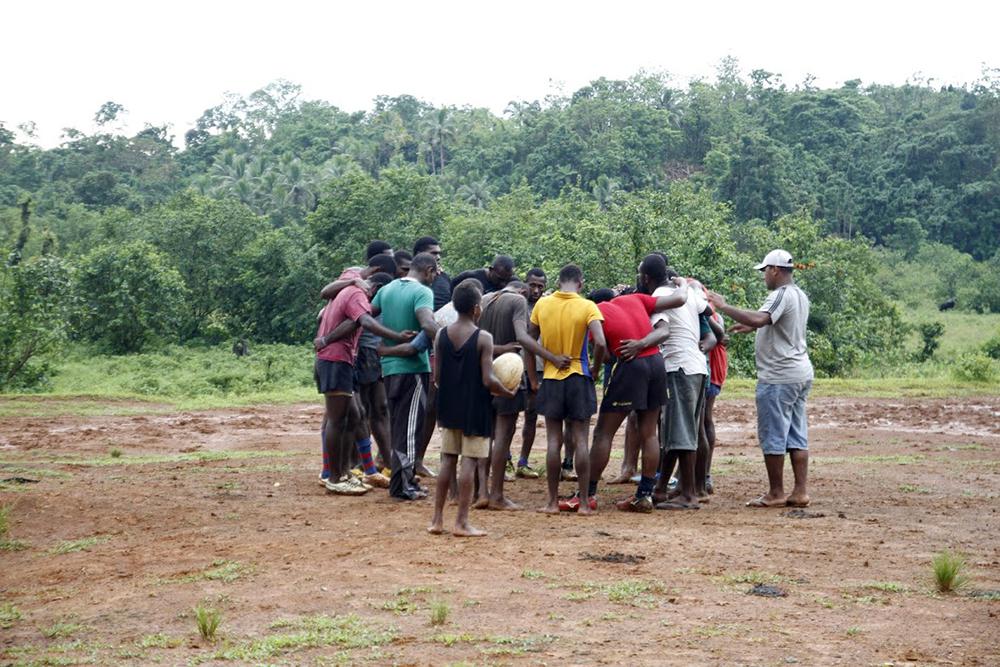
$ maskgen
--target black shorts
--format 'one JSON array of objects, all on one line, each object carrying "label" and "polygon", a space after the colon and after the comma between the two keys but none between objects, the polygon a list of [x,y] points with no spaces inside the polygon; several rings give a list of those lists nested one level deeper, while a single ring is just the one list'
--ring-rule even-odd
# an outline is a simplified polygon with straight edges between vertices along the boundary
[{"label": "black shorts", "polygon": [[504,415],[517,414],[525,410],[526,400],[526,392],[523,388],[518,390],[516,394],[513,398],[499,397],[500,396],[493,397],[493,410],[496,415]]},{"label": "black shorts", "polygon": [[601,412],[625,412],[657,409],[666,403],[667,376],[662,358],[658,354],[625,361],[618,361],[615,365],[600,408]]},{"label": "black shorts", "polygon": [[358,355],[354,365],[357,375],[359,384],[364,385],[372,384],[378,381],[382,377],[381,370],[381,362],[378,354],[377,349],[368,347],[358,347]]},{"label": "black shorts", "polygon": [[563,420],[583,421],[588,420],[596,411],[596,392],[593,380],[585,376],[575,373],[562,380],[544,379],[539,395],[538,411],[547,418]]},{"label": "black shorts", "polygon": [[314,368],[314,377],[318,391],[323,394],[353,395],[355,387],[355,374],[354,367],[346,362],[332,361],[317,358]]}]

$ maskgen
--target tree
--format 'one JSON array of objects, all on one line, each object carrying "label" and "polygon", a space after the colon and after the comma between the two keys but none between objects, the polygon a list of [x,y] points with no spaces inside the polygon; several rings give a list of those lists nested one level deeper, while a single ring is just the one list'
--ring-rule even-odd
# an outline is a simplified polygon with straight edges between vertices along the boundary
[{"label": "tree", "polygon": [[182,277],[152,245],[143,241],[132,241],[121,245],[100,246],[83,258],[79,268],[77,287],[82,306],[80,332],[88,338],[100,343],[113,353],[141,352],[152,339],[170,340],[178,329],[183,303],[187,295]]}]

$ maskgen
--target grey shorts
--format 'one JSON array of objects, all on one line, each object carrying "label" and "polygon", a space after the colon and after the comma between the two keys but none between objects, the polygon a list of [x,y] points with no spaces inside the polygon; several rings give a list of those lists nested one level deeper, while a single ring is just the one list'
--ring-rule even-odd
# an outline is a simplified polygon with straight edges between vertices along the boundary
[{"label": "grey shorts", "polygon": [[682,370],[667,372],[667,398],[661,418],[661,449],[677,451],[697,451],[701,415],[704,403],[707,375],[703,374],[686,375]]},{"label": "grey shorts", "polygon": [[758,381],[756,388],[756,398],[758,441],[765,455],[784,455],[789,450],[808,450],[806,399],[811,388],[811,380],[802,383],[782,384],[770,384]]}]

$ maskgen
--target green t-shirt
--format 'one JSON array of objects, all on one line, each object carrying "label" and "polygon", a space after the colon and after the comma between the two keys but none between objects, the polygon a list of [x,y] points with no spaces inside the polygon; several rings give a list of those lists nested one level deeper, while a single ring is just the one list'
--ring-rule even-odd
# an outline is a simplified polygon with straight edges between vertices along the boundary
[{"label": "green t-shirt", "polygon": [[[412,330],[418,332],[421,328],[415,312],[423,307],[433,312],[433,293],[430,288],[413,279],[406,277],[393,281],[379,290],[371,305],[381,310],[382,322],[385,326],[396,331]],[[414,356],[406,357],[383,357],[381,361],[383,375],[387,376],[403,374],[430,373],[430,366],[428,353],[425,349]],[[386,339],[383,344],[390,346],[396,345],[396,342]]]}]

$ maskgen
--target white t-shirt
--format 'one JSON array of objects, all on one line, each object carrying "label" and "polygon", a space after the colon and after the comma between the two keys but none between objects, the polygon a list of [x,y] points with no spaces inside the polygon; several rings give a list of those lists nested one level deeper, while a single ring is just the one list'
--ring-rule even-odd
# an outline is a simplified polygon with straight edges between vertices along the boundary
[{"label": "white t-shirt", "polygon": [[787,384],[805,382],[813,379],[814,373],[808,354],[806,342],[806,329],[810,306],[808,298],[796,284],[790,283],[771,292],[759,310],[770,314],[772,323],[757,330],[755,340],[755,353],[758,381],[770,384]]},{"label": "white t-shirt", "polygon": [[[706,296],[702,290],[689,283],[687,303],[679,307],[655,314],[651,318],[651,322],[654,326],[661,321],[667,321],[669,325],[669,334],[665,342],[660,345],[660,352],[663,358],[666,371],[671,372],[681,370],[686,374],[708,374],[708,367],[705,354],[700,350],[700,328],[699,315],[709,307]],[[653,292],[654,297],[669,296],[678,288],[662,285]]]}]

